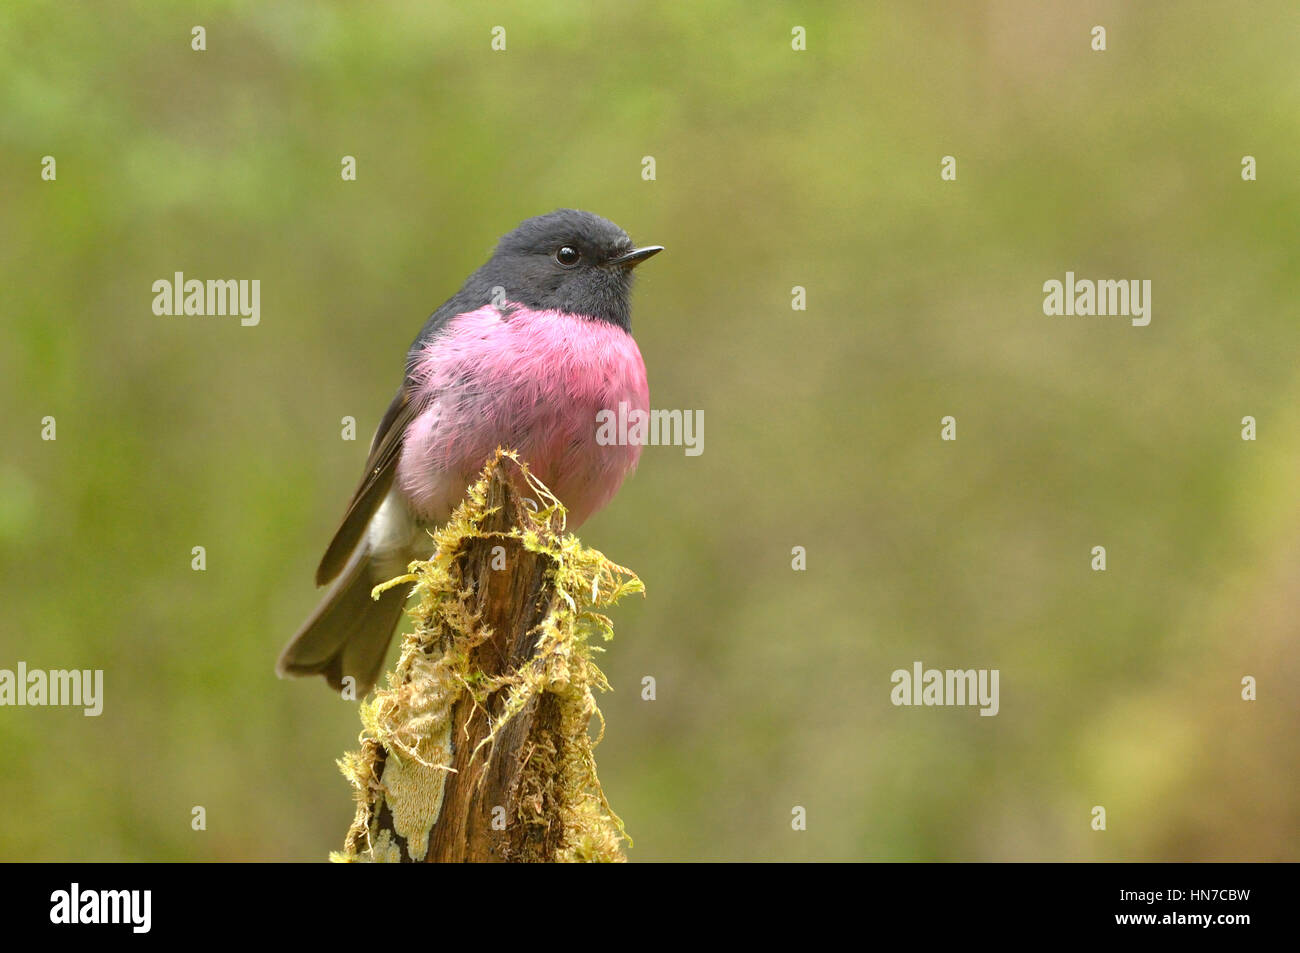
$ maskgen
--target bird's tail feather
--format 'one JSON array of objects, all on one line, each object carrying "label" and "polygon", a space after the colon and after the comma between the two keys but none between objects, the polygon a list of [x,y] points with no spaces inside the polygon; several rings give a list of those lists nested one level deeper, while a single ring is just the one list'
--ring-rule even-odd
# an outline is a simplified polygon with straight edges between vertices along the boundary
[{"label": "bird's tail feather", "polygon": [[378,679],[393,635],[406,601],[408,587],[396,587],[381,594],[377,601],[370,597],[375,581],[371,576],[369,547],[362,544],[331,586],[318,606],[283,651],[275,669],[280,676],[323,675],[334,690],[341,690],[344,676],[353,676],[358,699],[367,693]]}]

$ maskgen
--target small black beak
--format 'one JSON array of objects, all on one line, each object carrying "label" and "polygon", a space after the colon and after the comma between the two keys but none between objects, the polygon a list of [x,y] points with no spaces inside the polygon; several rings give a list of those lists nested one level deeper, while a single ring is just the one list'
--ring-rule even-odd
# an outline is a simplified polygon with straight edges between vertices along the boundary
[{"label": "small black beak", "polygon": [[650,258],[664,250],[663,246],[652,245],[634,249],[616,258],[610,260],[606,263],[611,266],[629,269]]}]

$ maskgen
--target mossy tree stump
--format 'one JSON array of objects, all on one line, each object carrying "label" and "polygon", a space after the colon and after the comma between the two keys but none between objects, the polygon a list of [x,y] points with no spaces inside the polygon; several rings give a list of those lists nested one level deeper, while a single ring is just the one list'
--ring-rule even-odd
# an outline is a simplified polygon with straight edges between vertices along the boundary
[{"label": "mossy tree stump", "polygon": [[451,520],[435,534],[437,549],[431,560],[412,564],[410,573],[378,588],[415,583],[414,632],[403,639],[401,658],[389,684],[362,705],[361,749],[339,762],[356,789],[358,811],[338,861],[500,862],[622,860],[623,827],[606,802],[596,773],[588,722],[599,714],[592,691],[609,688],[591,657],[612,634],[610,619],[595,610],[643,588],[636,576],[563,532],[564,508],[512,453],[498,451]]}]

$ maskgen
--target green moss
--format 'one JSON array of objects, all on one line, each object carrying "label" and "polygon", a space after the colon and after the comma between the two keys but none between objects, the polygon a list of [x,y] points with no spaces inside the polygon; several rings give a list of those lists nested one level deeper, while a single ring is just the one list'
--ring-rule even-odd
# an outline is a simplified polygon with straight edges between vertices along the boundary
[{"label": "green moss", "polygon": [[[434,533],[436,548],[431,559],[410,564],[408,573],[377,587],[375,591],[413,583],[415,630],[403,639],[400,661],[385,688],[361,705],[360,750],[343,756],[338,765],[354,787],[358,810],[342,851],[331,855],[334,861],[386,861],[422,858],[440,810],[452,759],[451,732],[453,708],[463,697],[484,708],[493,693],[506,691],[504,706],[472,757],[487,757],[504,727],[536,700],[544,717],[536,717],[529,739],[530,753],[521,774],[513,824],[524,826],[524,861],[622,861],[623,824],[608,806],[599,781],[588,726],[593,715],[604,725],[593,695],[610,687],[592,657],[613,635],[612,621],[600,611],[627,595],[645,591],[636,575],[563,531],[564,507],[513,453],[499,450],[448,522]],[[515,672],[492,678],[470,667],[471,650],[489,636],[470,610],[470,594],[460,573],[466,546],[474,539],[513,538],[525,549],[545,556],[555,595],[539,628],[534,656]],[[504,533],[483,530],[492,470],[503,465],[519,467],[540,508]],[[401,843],[375,825],[386,806]]]}]

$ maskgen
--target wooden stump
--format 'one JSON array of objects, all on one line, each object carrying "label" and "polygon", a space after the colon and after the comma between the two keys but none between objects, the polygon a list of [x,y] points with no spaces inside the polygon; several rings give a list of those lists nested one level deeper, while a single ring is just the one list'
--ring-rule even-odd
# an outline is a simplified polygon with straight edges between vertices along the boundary
[{"label": "wooden stump", "polygon": [[405,639],[393,686],[364,704],[362,750],[340,763],[358,791],[358,809],[341,860],[517,862],[568,860],[622,860],[622,825],[609,809],[597,780],[587,725],[596,710],[592,690],[606,687],[585,639],[594,626],[609,638],[608,619],[591,610],[641,586],[634,575],[560,533],[564,512],[514,455],[499,451],[461,509],[438,535],[439,552],[403,582],[416,581],[416,631]]}]

